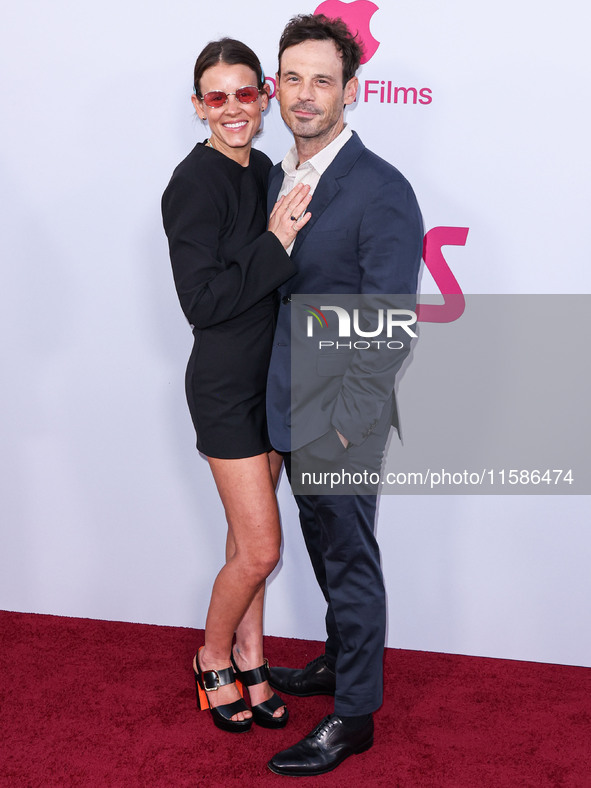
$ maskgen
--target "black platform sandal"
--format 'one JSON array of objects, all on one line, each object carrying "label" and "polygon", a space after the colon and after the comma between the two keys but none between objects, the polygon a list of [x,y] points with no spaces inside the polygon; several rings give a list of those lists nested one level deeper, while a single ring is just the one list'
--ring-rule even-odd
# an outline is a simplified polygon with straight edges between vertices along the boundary
[{"label": "black platform sandal", "polygon": [[[234,670],[230,667],[219,670],[202,670],[199,663],[198,653],[195,658],[196,670],[194,665],[194,670],[197,693],[197,701],[200,711],[209,708],[215,725],[222,730],[239,733],[250,730],[254,716],[244,720],[231,720],[232,716],[240,712],[249,710],[243,698],[228,704],[212,707],[209,701],[208,694],[225,685],[235,683],[236,677]],[[240,685],[237,685],[241,695],[242,691]]]},{"label": "black platform sandal", "polygon": [[[275,692],[271,698],[257,705],[251,707],[254,722],[262,727],[273,729],[278,729],[284,727],[287,723],[289,714],[286,706],[284,712],[280,717],[273,716],[275,711],[286,704]],[[268,662],[265,658],[264,664],[256,668],[250,670],[240,671],[236,664],[233,653],[232,652],[231,657],[232,665],[237,678],[244,686],[249,687],[269,680],[269,667]]]}]

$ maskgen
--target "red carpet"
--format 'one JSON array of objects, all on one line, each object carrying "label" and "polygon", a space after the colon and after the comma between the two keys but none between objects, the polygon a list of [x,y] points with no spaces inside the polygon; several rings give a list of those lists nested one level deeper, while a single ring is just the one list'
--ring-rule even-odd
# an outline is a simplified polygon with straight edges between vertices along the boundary
[{"label": "red carpet", "polygon": [[[292,719],[284,730],[270,731],[255,727],[248,733],[234,736],[215,729],[208,712],[196,712],[191,660],[203,633],[188,629],[0,612],[2,683],[0,693],[0,785],[13,787],[93,786],[164,786],[259,787],[297,784],[297,779],[275,776],[265,768],[269,756],[305,735],[331,708],[330,698],[288,699]],[[376,743],[370,751],[350,758],[332,774],[299,780],[300,784],[349,788],[381,786],[408,788],[523,788],[586,788],[591,785],[591,669],[396,650],[386,652],[386,702],[376,716]],[[302,665],[321,651],[318,643],[268,637],[265,650],[272,664]]]}]

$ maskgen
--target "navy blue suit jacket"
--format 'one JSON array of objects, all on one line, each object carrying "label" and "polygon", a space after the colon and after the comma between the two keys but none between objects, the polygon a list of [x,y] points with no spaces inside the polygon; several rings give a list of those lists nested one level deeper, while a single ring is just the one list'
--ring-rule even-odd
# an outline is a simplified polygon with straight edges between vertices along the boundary
[{"label": "navy blue suit jacket", "polygon": [[[411,186],[398,170],[366,148],[355,132],[321,177],[309,207],[311,219],[298,233],[291,256],[298,272],[279,288],[281,299],[267,386],[267,414],[271,443],[280,451],[294,450],[334,429],[338,429],[351,443],[358,445],[371,433],[387,406],[391,408],[395,374],[409,349],[386,357],[384,353],[370,355],[359,352],[319,354],[308,374],[298,374],[294,380],[294,402],[304,403],[292,417],[291,360],[291,303],[289,299],[292,294],[415,294],[422,251],[423,229],[419,208]],[[283,179],[283,172],[279,163],[271,171],[269,179],[268,209],[275,204]]]}]

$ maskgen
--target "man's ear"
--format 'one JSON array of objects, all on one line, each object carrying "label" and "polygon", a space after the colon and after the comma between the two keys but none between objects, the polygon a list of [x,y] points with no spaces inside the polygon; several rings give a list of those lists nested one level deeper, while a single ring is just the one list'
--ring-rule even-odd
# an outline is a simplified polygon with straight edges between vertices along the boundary
[{"label": "man's ear", "polygon": [[275,97],[279,102],[280,90],[280,73],[276,71],[275,78],[276,87],[275,90]]},{"label": "man's ear", "polygon": [[359,82],[357,77],[353,77],[346,83],[344,91],[344,104],[347,105],[354,103],[357,94]]}]

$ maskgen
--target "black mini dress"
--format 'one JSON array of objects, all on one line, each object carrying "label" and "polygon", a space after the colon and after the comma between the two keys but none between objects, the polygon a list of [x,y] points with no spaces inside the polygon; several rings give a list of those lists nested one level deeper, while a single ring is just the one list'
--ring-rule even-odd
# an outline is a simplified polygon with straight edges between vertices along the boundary
[{"label": "black mini dress", "polygon": [[186,371],[186,391],[189,408],[197,435],[197,448],[209,457],[232,459],[253,456],[270,450],[265,411],[265,390],[276,316],[276,288],[295,274],[296,268],[275,235],[267,230],[266,202],[267,180],[271,162],[262,152],[252,149],[249,164],[246,168],[201,142],[176,168],[162,198],[163,221],[168,240],[175,284],[182,309],[193,330],[194,343]]}]

